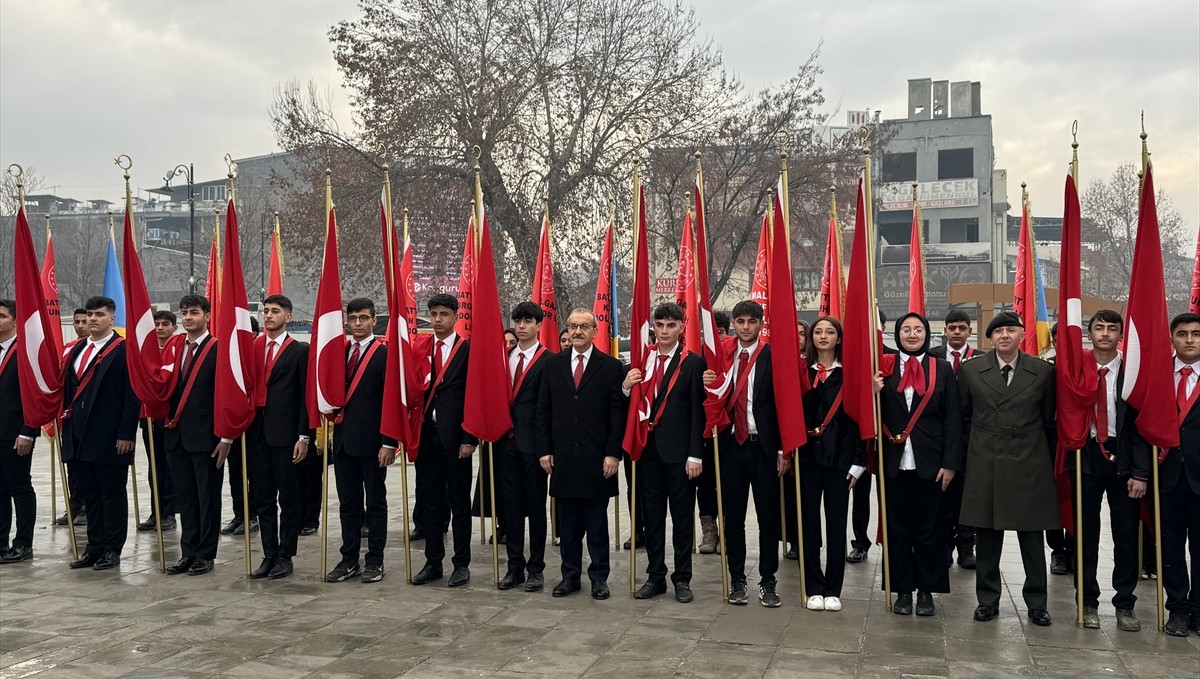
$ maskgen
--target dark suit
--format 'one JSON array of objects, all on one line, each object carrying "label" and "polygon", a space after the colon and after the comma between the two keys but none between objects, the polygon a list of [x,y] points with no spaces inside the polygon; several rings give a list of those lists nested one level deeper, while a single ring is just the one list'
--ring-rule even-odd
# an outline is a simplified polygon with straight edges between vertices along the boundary
[{"label": "dark suit", "polygon": [[[520,574],[527,568],[530,574],[543,573],[545,566],[544,560],[547,520],[547,477],[539,462],[536,428],[536,414],[541,385],[547,362],[554,354],[537,345],[534,356],[540,350],[540,357],[525,365],[523,377],[510,405],[513,428],[511,435],[495,443],[498,511],[506,529],[508,572]],[[525,519],[529,521],[529,558],[527,563],[524,554]]]},{"label": "dark suit", "polygon": [[[852,490],[852,507],[851,520],[853,535],[851,546],[855,549],[861,549],[865,554],[873,544],[872,537],[868,530],[868,525],[873,513],[871,509],[872,495],[872,474],[864,473],[858,480]],[[865,442],[867,458],[877,463],[878,457],[875,440],[871,439]],[[899,351],[885,346],[883,350],[883,355],[898,355]]]},{"label": "dark suit", "polygon": [[[264,405],[258,408],[247,433],[250,480],[253,485],[253,510],[259,521],[260,534],[266,559],[295,557],[301,521],[297,467],[292,461],[294,447],[300,436],[313,436],[308,424],[306,401],[307,368],[309,344],[292,340],[278,351],[268,377],[265,361],[266,341],[261,335],[254,348],[260,367],[260,390],[265,379],[266,396]],[[315,448],[310,448],[310,454],[315,453]]]},{"label": "dark suit", "polygon": [[[858,426],[839,404],[838,411],[818,433],[814,433],[825,421],[843,385],[843,372],[840,367],[829,371],[823,382],[817,382],[818,372],[814,366],[808,371],[812,387],[803,397],[806,429],[810,432],[807,443],[799,450],[799,462],[804,530],[805,585],[808,595],[841,597],[845,571],[846,525],[850,493],[847,476],[854,465],[866,467],[866,449],[860,438]],[[824,566],[821,561],[822,533],[822,505],[824,510],[824,544],[826,552]]]},{"label": "dark suit", "polygon": [[[180,538],[181,554],[184,559],[214,559],[218,548],[221,511],[221,490],[223,471],[217,467],[212,454],[220,440],[214,433],[213,409],[217,352],[214,336],[206,335],[202,343],[197,345],[195,358],[187,369],[183,371],[183,362],[187,349],[185,341],[179,340],[176,383],[169,400],[168,423],[171,417],[178,417],[175,426],[166,430],[164,435],[180,518],[181,533]],[[193,372],[195,376],[187,401],[181,405],[182,395]],[[201,362],[200,357],[209,345],[213,345]]]},{"label": "dark suit", "polygon": [[[667,361],[650,413],[651,423],[662,412],[657,425],[650,431],[639,463],[638,494],[645,507],[647,561],[647,573],[650,581],[664,584],[667,572],[665,561],[666,518],[669,505],[673,529],[674,563],[673,584],[690,584],[695,507],[695,483],[686,476],[685,466],[689,458],[703,459],[703,435],[706,419],[703,405],[705,393],[702,381],[705,364],[702,357],[689,353],[684,358],[682,342]],[[643,379],[648,386],[654,382],[653,368]],[[658,357],[657,347],[651,355],[653,361]],[[672,389],[671,384],[677,371],[679,375]]]},{"label": "dark suit", "polygon": [[[387,533],[386,467],[380,467],[378,457],[381,446],[397,446],[396,441],[380,433],[384,381],[386,372],[387,348],[374,338],[359,359],[355,375],[348,371],[346,377],[347,389],[352,384],[357,373],[361,373],[353,393],[348,393],[346,403],[340,412],[341,422],[335,425],[333,435],[333,456],[337,487],[342,538],[341,554],[344,561],[357,563],[361,549],[361,530],[365,522],[368,532],[368,547],[365,561],[367,566],[382,565]],[[352,344],[347,342],[346,357],[350,356]],[[377,346],[368,359],[367,352]]]},{"label": "dark suit", "polygon": [[774,395],[771,347],[764,344],[752,368],[753,386],[747,385],[745,399],[736,398],[740,345],[733,353],[732,383],[728,405],[731,423],[735,421],[734,410],[749,408],[754,417],[753,433],[749,432],[742,444],[737,441],[736,423],[719,435],[726,551],[731,583],[745,583],[746,539],[745,525],[749,499],[753,493],[759,532],[759,564],[760,584],[775,584],[779,560],[778,543],[781,535],[777,466],[781,444]]},{"label": "dark suit", "polygon": [[[0,551],[8,549],[14,509],[16,514],[16,532],[10,546],[31,548],[36,515],[36,496],[31,480],[32,453],[22,456],[18,456],[14,448],[17,437],[22,436],[35,439],[40,431],[37,427],[25,427],[16,357],[15,353],[0,372],[0,413],[0,547]],[[15,336],[7,350],[0,352],[0,366],[10,351],[17,351],[17,341]]]},{"label": "dark suit", "polygon": [[[956,476],[946,490],[943,500],[943,512],[947,534],[947,551],[949,555],[957,547],[960,555],[973,554],[976,540],[974,528],[959,522],[959,517],[966,469],[964,464],[964,469]],[[955,370],[953,352],[948,345],[944,344],[930,349],[929,354],[937,358],[947,360]],[[968,344],[959,350],[959,365],[979,353],[976,349]],[[965,439],[963,439],[963,456],[965,461]]]},{"label": "dark suit", "polygon": [[[1162,563],[1163,583],[1166,594],[1166,608],[1173,613],[1191,613],[1193,622],[1200,613],[1200,399],[1196,400],[1180,424],[1180,446],[1169,450],[1159,469],[1162,519]],[[1189,591],[1189,575],[1185,553],[1185,542],[1190,553],[1191,567]],[[1180,379],[1177,371],[1174,378]],[[1199,384],[1193,388],[1200,390]]]},{"label": "dark suit", "polygon": [[127,537],[129,516],[126,486],[129,466],[133,460],[133,452],[118,455],[116,448],[117,440],[135,442],[140,404],[130,385],[124,344],[114,332],[110,340],[96,348],[80,375],[74,368],[76,361],[86,349],[88,342],[80,342],[67,358],[63,391],[64,405],[70,415],[64,414],[62,437],[62,458],[74,462],[83,502],[88,509],[88,543],[84,553],[96,555],[111,551],[120,554]]},{"label": "dark suit", "polygon": [[618,476],[604,477],[603,466],[606,457],[621,458],[628,401],[620,389],[626,372],[620,361],[592,348],[578,389],[573,378],[574,348],[546,356],[535,414],[535,437],[532,443],[539,457],[550,456],[554,462],[550,481],[550,493],[557,501],[563,581],[579,582],[582,572],[582,546],[586,535],[590,561],[588,575],[592,582],[605,583],[610,573],[607,512],[608,499],[618,494]]}]

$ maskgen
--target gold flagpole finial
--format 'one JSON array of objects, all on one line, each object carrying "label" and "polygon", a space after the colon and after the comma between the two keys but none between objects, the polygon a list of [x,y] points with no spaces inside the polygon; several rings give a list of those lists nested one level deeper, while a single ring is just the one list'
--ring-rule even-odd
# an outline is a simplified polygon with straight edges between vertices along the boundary
[{"label": "gold flagpole finial", "polygon": [[409,210],[406,206],[403,209],[403,233],[404,243],[407,243],[409,235],[409,225],[408,221],[409,217]]},{"label": "gold flagpole finial", "polygon": [[1070,168],[1072,178],[1078,191],[1079,180],[1078,175],[1079,167],[1078,152],[1079,144],[1077,140],[1078,120],[1074,120],[1071,129],[1072,141],[1071,145],[1072,151],[1072,158]]},{"label": "gold flagpole finial", "polygon": [[21,165],[14,163],[8,166],[6,172],[15,178],[18,195],[19,207],[24,208],[24,186],[23,182],[24,170]]},{"label": "gold flagpole finial", "polygon": [[918,204],[918,182],[914,181],[911,184],[912,196],[912,200],[914,209],[916,209]]},{"label": "gold flagpole finial", "polygon": [[1148,135],[1145,129],[1145,120],[1144,110],[1141,113],[1141,131],[1139,136],[1141,140],[1142,150],[1142,169],[1144,174],[1150,165],[1150,153],[1148,150],[1147,141]]}]

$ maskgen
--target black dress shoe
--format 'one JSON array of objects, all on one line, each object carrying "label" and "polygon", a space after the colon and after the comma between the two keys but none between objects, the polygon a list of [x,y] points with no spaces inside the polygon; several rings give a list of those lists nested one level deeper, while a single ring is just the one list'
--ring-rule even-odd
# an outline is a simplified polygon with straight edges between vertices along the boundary
[{"label": "black dress shoe", "polygon": [[68,516],[65,511],[64,513],[53,521],[55,525],[63,526],[67,525],[68,521]]},{"label": "black dress shoe", "polygon": [[270,558],[264,558],[258,567],[248,576],[252,579],[262,579],[269,576],[275,564],[275,560]]},{"label": "black dress shoe", "polygon": [[156,529],[156,523],[154,515],[150,515],[147,519],[136,524],[137,531],[142,532],[152,531]]},{"label": "black dress shoe", "polygon": [[[645,546],[646,537],[644,533],[639,532],[636,538],[635,543],[637,548],[641,548]],[[623,545],[623,549],[627,550],[631,549],[631,541],[627,539]]]},{"label": "black dress shoe", "polygon": [[849,563],[860,563],[866,560],[867,556],[867,550],[856,547],[855,546],[847,556],[845,560]]},{"label": "black dress shoe", "polygon": [[421,528],[417,527],[412,530],[409,535],[409,541],[417,541],[425,539],[425,533]]},{"label": "black dress shoe", "polygon": [[990,621],[996,618],[999,613],[998,607],[987,605],[978,605],[974,612],[974,621],[985,622]]},{"label": "black dress shoe", "polygon": [[634,597],[637,599],[648,599],[656,597],[666,592],[666,584],[662,582],[647,581],[635,592]]},{"label": "black dress shoe", "polygon": [[166,568],[166,574],[171,575],[180,574],[189,571],[194,561],[193,559],[184,557],[180,559]]},{"label": "black dress shoe", "polygon": [[33,555],[33,551],[31,547],[21,546],[15,546],[0,555],[0,564],[15,563],[31,559]]},{"label": "black dress shoe", "polygon": [[506,532],[501,531],[499,534],[499,545],[507,545],[508,539],[507,541],[507,536]]},{"label": "black dress shoe", "polygon": [[785,554],[786,559],[795,561],[799,559],[799,554],[797,546],[793,544],[789,544],[788,549]]},{"label": "black dress shoe", "polygon": [[318,530],[318,526],[303,526],[299,532],[299,536],[311,536],[317,534]]},{"label": "black dress shoe", "polygon": [[1178,637],[1184,637],[1188,636],[1189,632],[1188,628],[1190,623],[1189,619],[1189,615],[1176,611],[1171,613],[1163,629],[1167,635]]},{"label": "black dress shoe", "polygon": [[899,615],[911,615],[913,612],[913,600],[911,592],[902,592],[897,594],[896,600],[892,608],[892,613]]},{"label": "black dress shoe", "polygon": [[508,572],[502,577],[497,585],[498,590],[508,590],[513,588],[517,585],[522,583],[526,580],[522,572]]},{"label": "black dress shoe", "polygon": [[426,564],[418,573],[413,576],[412,581],[412,585],[423,585],[433,581],[442,579],[443,573],[441,567],[435,567],[431,564]]},{"label": "black dress shoe", "polygon": [[1050,573],[1054,575],[1065,575],[1071,572],[1069,560],[1065,555],[1057,554],[1052,554],[1050,564]]},{"label": "black dress shoe", "polygon": [[687,603],[691,603],[694,599],[694,595],[688,583],[679,583],[675,585],[675,598],[677,602],[686,604]]},{"label": "black dress shoe", "polygon": [[214,562],[209,559],[197,558],[189,569],[187,574],[191,576],[205,574],[213,570],[214,566]]},{"label": "black dress shoe", "polygon": [[78,569],[91,567],[99,560],[101,555],[97,553],[85,553],[79,557],[79,559],[72,561],[68,564],[71,569]]},{"label": "black dress shoe", "polygon": [[581,584],[577,581],[570,581],[564,580],[554,587],[552,594],[553,597],[564,597],[581,590]]},{"label": "black dress shoe", "polygon": [[467,584],[470,580],[470,573],[468,568],[464,566],[460,567],[455,567],[447,582],[447,587],[459,587]]},{"label": "black dress shoe", "polygon": [[225,535],[236,534],[237,530],[243,527],[243,521],[240,519],[235,517],[228,522],[220,529],[220,533]]},{"label": "black dress shoe", "polygon": [[605,582],[593,582],[591,588],[591,595],[593,599],[600,600],[605,600],[609,598],[611,594],[609,587]]},{"label": "black dress shoe", "polygon": [[275,561],[275,565],[271,570],[267,577],[271,580],[277,580],[288,576],[292,574],[294,570],[293,564],[291,558],[280,558]]},{"label": "black dress shoe", "polygon": [[935,615],[936,610],[931,593],[928,592],[918,591],[915,610],[916,616],[927,617]]},{"label": "black dress shoe", "polygon": [[[232,534],[236,536],[244,535],[247,528],[247,525],[243,522],[239,521],[239,525],[234,530]],[[252,518],[249,524],[249,529],[251,533],[257,532],[259,527],[257,518]]]},{"label": "black dress shoe", "polygon": [[93,570],[108,570],[117,567],[120,562],[120,557],[118,553],[110,550],[103,553],[93,566]]},{"label": "black dress shoe", "polygon": [[1039,626],[1047,626],[1051,625],[1051,618],[1049,614],[1045,609],[1037,608],[1033,608],[1028,611],[1028,617],[1030,621]]},{"label": "black dress shoe", "polygon": [[528,577],[525,583],[524,590],[526,592],[534,592],[541,591],[544,586],[544,578],[542,573],[531,573]]},{"label": "black dress shoe", "polygon": [[969,546],[965,548],[959,548],[958,564],[961,568],[969,570],[976,570],[977,560],[973,548]]}]

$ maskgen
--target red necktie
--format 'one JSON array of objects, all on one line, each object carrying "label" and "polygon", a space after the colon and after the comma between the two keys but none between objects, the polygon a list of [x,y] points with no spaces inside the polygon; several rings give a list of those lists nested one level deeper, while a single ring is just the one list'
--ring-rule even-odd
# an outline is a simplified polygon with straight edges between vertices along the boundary
[{"label": "red necktie", "polygon": [[181,367],[180,380],[184,379],[190,372],[192,364],[195,358],[195,353],[197,345],[196,341],[188,341],[184,356],[184,360]]},{"label": "red necktie", "polygon": [[653,392],[656,398],[662,385],[666,364],[670,357],[669,355],[664,355],[660,353],[657,357],[658,361],[656,366],[653,384],[654,382],[654,388]]},{"label": "red necktie", "polygon": [[269,373],[276,359],[276,351],[279,344],[274,340],[268,340],[268,348],[265,366],[264,380]]},{"label": "red necktie", "polygon": [[78,368],[76,372],[77,377],[82,375],[85,372],[92,355],[94,353],[95,345],[89,341],[78,363]]},{"label": "red necktie", "polygon": [[440,377],[442,372],[442,351],[445,345],[444,340],[439,340],[435,343],[435,347],[432,359],[432,367],[433,373],[432,380],[435,384]]},{"label": "red necktie", "polygon": [[816,367],[817,372],[816,383],[819,384],[823,383],[828,377],[828,369],[825,365],[818,363]]},{"label": "red necktie", "polygon": [[1190,366],[1185,366],[1179,369],[1180,378],[1177,390],[1177,403],[1180,414],[1185,414],[1188,403],[1187,390],[1189,379],[1194,371]]},{"label": "red necktie", "polygon": [[957,373],[961,364],[961,355],[960,351],[956,350],[952,352],[953,356],[952,365],[954,372]]},{"label": "red necktie", "polygon": [[1107,441],[1109,428],[1108,423],[1108,409],[1107,405],[1108,397],[1107,382],[1106,378],[1110,371],[1107,367],[1102,367],[1098,369],[1098,385],[1096,403],[1096,438],[1098,442],[1103,443]]},{"label": "red necktie", "polygon": [[523,352],[519,352],[519,359],[515,371],[512,376],[512,387],[515,389],[519,379],[523,373],[525,365],[525,356]]},{"label": "red necktie", "polygon": [[346,375],[347,384],[352,379],[359,362],[361,354],[360,344],[357,342],[353,342],[353,348],[347,362]]},{"label": "red necktie", "polygon": [[584,365],[585,357],[582,353],[577,356],[577,363],[573,374],[574,384],[577,391],[582,381],[585,366]]},{"label": "red necktie", "polygon": [[924,396],[926,389],[925,377],[923,371],[919,362],[915,356],[910,356],[904,364],[904,373],[901,379],[897,390],[902,394],[908,387],[912,387],[917,395]]},{"label": "red necktie", "polygon": [[749,435],[748,414],[747,410],[748,376],[745,372],[748,368],[749,354],[748,350],[742,349],[739,354],[737,369],[737,377],[742,387],[735,395],[733,413],[734,437],[740,446],[745,443]]}]

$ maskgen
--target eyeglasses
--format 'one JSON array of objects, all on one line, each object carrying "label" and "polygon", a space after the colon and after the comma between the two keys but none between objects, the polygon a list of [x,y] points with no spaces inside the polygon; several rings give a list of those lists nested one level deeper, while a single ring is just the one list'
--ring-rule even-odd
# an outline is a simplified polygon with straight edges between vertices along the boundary
[{"label": "eyeglasses", "polygon": [[374,320],[374,317],[369,315],[353,315],[347,317],[348,322],[352,323],[361,322],[370,322]]},{"label": "eyeglasses", "polygon": [[595,324],[573,324],[567,324],[567,329],[571,331],[578,331],[591,329],[595,327]]},{"label": "eyeglasses", "polygon": [[898,332],[902,336],[926,335],[925,328],[903,328]]}]

